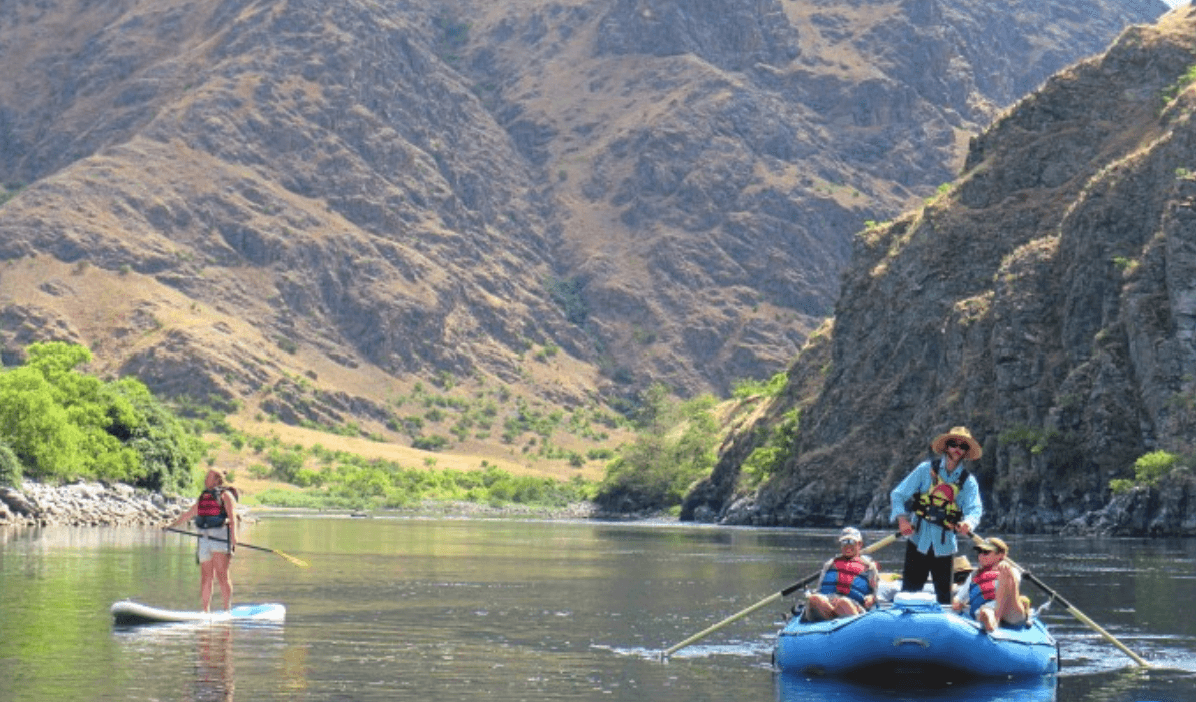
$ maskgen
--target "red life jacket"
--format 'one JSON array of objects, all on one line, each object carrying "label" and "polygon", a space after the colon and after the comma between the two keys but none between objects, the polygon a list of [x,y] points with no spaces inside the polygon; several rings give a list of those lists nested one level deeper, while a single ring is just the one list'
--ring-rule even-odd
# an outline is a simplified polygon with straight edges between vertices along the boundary
[{"label": "red life jacket", "polygon": [[986,602],[995,600],[999,574],[996,566],[981,568],[973,572],[969,592],[970,615],[974,615]]},{"label": "red life jacket", "polygon": [[197,515],[194,522],[198,528],[213,528],[225,525],[228,515],[223,502],[223,495],[226,491],[226,487],[216,487],[202,491],[197,503]]},{"label": "red life jacket", "polygon": [[867,575],[870,563],[861,558],[846,558],[842,556],[836,556],[833,560],[820,585],[819,593],[826,595],[835,595],[846,596],[863,605],[867,595],[872,594],[872,588]]}]

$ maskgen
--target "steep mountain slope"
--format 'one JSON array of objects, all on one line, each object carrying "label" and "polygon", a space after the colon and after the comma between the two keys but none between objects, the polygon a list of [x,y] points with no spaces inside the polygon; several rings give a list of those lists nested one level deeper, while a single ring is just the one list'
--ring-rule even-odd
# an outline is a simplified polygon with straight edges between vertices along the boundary
[{"label": "steep mountain slope", "polygon": [[759,425],[742,434],[711,480],[691,495],[687,514],[761,524],[888,524],[889,490],[924,454],[930,438],[951,426],[965,424],[983,441],[984,457],[975,468],[986,500],[988,529],[1029,531],[1095,527],[1134,533],[1196,533],[1196,488],[1188,474],[1174,474],[1156,491],[1139,491],[1108,508],[1111,479],[1134,479],[1134,461],[1152,450],[1193,455],[1196,346],[1196,8],[1173,11],[1156,26],[1131,28],[1104,55],[1059,73],[972,142],[962,175],[949,191],[922,210],[860,233],[830,334],[818,340],[791,370],[791,389],[770,411],[774,418],[798,405],[804,408],[793,452],[778,474],[755,495],[731,499],[739,465],[765,431]]},{"label": "steep mountain slope", "polygon": [[464,0],[438,4],[246,0],[150,1],[17,0],[0,6],[0,64],[11,79],[0,85],[0,258],[0,340],[10,361],[31,339],[64,338],[88,343],[102,372],[135,373],[160,392],[260,406],[288,421],[384,423],[392,417],[388,397],[421,378],[461,384],[488,379],[525,389],[556,405],[577,406],[598,395],[627,396],[656,379],[687,393],[727,389],[736,378],[767,376],[787,363],[834,301],[852,231],[900,211],[956,171],[969,133],[1065,63],[1099,49],[1126,24],[1152,19],[1164,8],[1154,1],[1108,0],[1076,10],[1063,3],[945,3],[934,0],[843,2],[620,0]]}]

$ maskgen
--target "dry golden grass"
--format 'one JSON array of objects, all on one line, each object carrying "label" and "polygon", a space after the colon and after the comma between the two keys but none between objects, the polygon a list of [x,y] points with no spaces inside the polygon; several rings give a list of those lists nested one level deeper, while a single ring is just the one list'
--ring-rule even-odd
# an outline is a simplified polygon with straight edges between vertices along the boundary
[{"label": "dry golden grass", "polygon": [[[367,438],[342,436],[317,430],[269,422],[261,422],[234,417],[230,423],[236,428],[252,436],[275,437],[285,446],[301,446],[307,449],[318,445],[330,451],[339,451],[367,458],[393,462],[409,469],[449,469],[461,471],[482,470],[489,465],[515,475],[529,475],[567,480],[577,475],[589,480],[600,479],[605,466],[603,462],[589,461],[581,468],[572,467],[565,460],[551,460],[520,455],[518,449],[472,441],[449,451],[424,451],[397,443],[375,441]],[[222,467],[238,469],[238,475],[247,475],[249,465],[264,463],[264,459],[247,448],[237,451],[226,448],[217,455]]]}]

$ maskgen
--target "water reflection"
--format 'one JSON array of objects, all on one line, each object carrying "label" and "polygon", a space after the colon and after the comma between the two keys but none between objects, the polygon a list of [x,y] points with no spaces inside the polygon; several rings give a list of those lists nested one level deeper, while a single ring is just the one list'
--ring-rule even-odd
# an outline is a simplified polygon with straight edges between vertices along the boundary
[{"label": "water reflection", "polygon": [[777,702],[872,702],[881,700],[891,702],[1055,702],[1058,679],[1053,675],[1014,680],[979,681],[931,687],[923,677],[913,681],[891,680],[886,685],[872,685],[829,678],[811,678],[779,672],[776,677]]},{"label": "water reflection", "polygon": [[[272,661],[275,668],[287,658],[282,624],[268,622],[189,622],[131,627],[117,627],[113,629],[113,638],[125,652],[127,659],[143,670],[165,670],[190,671],[189,675],[169,676],[177,690],[168,692],[169,698],[198,702],[234,702],[236,687],[236,660],[238,655],[249,655],[255,665],[260,666],[263,661]],[[162,685],[161,681],[142,680],[132,683],[135,688],[145,685],[150,688]],[[291,689],[298,689],[304,686],[292,680],[286,686]],[[160,695],[162,690],[154,690],[152,696]]]},{"label": "water reflection", "polygon": [[235,689],[234,640],[237,634],[236,627],[229,623],[208,623],[204,622],[114,628],[114,636],[131,658],[140,661],[145,669],[192,669],[192,674],[175,683],[186,689],[174,692],[182,699],[192,702],[233,702]]},{"label": "water reflection", "polygon": [[197,659],[193,700],[197,702],[233,702],[235,689],[235,676],[232,646],[234,627],[230,625],[205,627],[197,637]]}]

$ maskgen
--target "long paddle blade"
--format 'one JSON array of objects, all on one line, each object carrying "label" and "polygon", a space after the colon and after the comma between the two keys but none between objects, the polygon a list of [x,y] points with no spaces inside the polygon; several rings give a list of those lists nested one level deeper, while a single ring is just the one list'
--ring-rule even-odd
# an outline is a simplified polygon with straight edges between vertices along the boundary
[{"label": "long paddle blade", "polygon": [[[300,567],[309,567],[309,563],[279,550],[264,547],[246,543],[238,540],[235,545],[242,547],[275,554]],[[166,530],[177,533],[195,537],[203,536],[200,534],[167,526]],[[209,537],[213,540],[227,543],[229,539],[223,539],[216,537]]]},{"label": "long paddle blade", "polygon": [[[1051,597],[1061,602],[1075,618],[1102,636],[1106,640],[1114,645],[1142,667],[1151,667],[1150,663],[1131,650],[1106,630],[1087,616],[1053,589],[1049,587],[1024,567],[1018,564],[1006,555],[1005,560],[1022,572],[1025,578],[1040,588]],[[973,532],[972,539],[977,545],[986,540]]]},{"label": "long paddle blade", "polygon": [[[661,659],[669,657],[676,652],[773,602],[789,595],[799,590],[815,580],[820,576],[821,570],[748,607],[661,652]],[[887,536],[864,548],[861,553],[870,554],[896,541],[900,536],[899,532]]]}]

